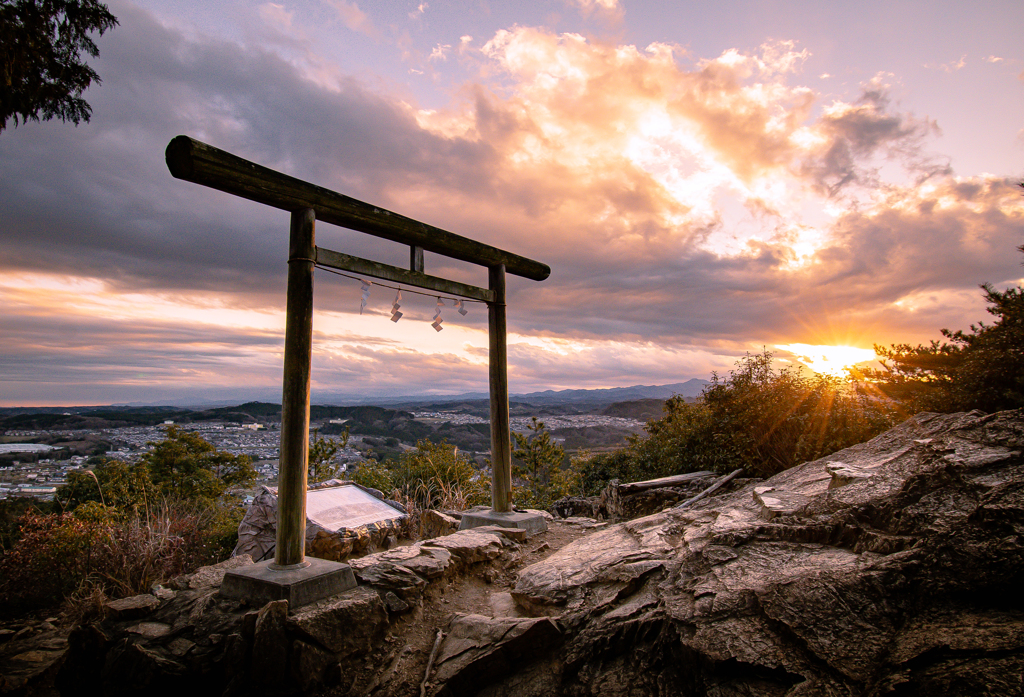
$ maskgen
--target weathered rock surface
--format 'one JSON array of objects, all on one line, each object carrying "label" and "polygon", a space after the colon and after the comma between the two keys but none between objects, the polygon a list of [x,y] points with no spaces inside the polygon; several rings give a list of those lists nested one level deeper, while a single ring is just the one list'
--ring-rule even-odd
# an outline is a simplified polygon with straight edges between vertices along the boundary
[{"label": "weathered rock surface", "polygon": [[[629,519],[652,514],[691,498],[707,488],[715,479],[715,475],[710,474],[705,477],[696,477],[690,481],[677,483],[672,485],[633,491],[628,488],[632,485],[623,485],[617,480],[612,480],[599,496],[581,497],[566,497],[555,502],[550,508],[562,518],[584,517],[601,520],[618,520]],[[751,480],[735,480],[729,484],[728,490],[736,490]]]},{"label": "weathered rock surface", "polygon": [[[603,527],[586,519],[577,522],[588,534],[521,572],[511,598],[532,618],[459,615],[450,625],[430,680],[431,693],[503,697],[617,695],[753,696],[1024,695],[1024,411],[995,414],[920,415],[869,442],[679,509]],[[486,570],[532,553],[499,532],[466,531],[352,561],[361,587],[296,612],[272,603],[258,609],[218,596],[216,585],[202,585],[159,596],[147,615],[83,625],[71,632],[67,653],[43,622],[39,636],[53,645],[24,649],[23,640],[11,638],[0,649],[65,694],[225,695],[308,694],[395,696],[419,694],[419,678],[390,680],[397,666],[426,665],[423,649],[402,648],[387,631],[444,615],[428,602],[442,597],[451,576],[479,563]]]},{"label": "weathered rock surface", "polygon": [[513,674],[525,661],[547,656],[561,641],[561,633],[556,623],[548,618],[496,619],[479,615],[457,614],[450,623],[438,657],[433,682],[440,687],[433,693],[445,696],[471,694],[475,692],[474,686],[489,683]]},{"label": "weathered rock surface", "polygon": [[153,612],[159,605],[159,600],[151,594],[142,594],[108,602],[104,605],[106,612],[114,620],[124,621],[141,618]]},{"label": "weathered rock surface", "polygon": [[59,631],[50,621],[27,625],[17,632],[11,631],[0,649],[0,695],[43,695],[52,693],[54,681],[65,660],[67,650],[66,633]]},{"label": "weathered rock surface", "polygon": [[[1020,411],[995,414],[919,415],[875,439],[684,510],[671,510],[597,531],[522,571],[513,594],[519,605],[537,614],[559,615],[566,634],[556,688],[551,688],[552,670],[535,672],[533,680],[550,694],[737,695],[1024,695],[1024,416]],[[534,694],[530,685],[502,679],[479,694]]]},{"label": "weathered rock surface", "polygon": [[467,565],[490,560],[495,558],[500,554],[502,547],[511,544],[510,540],[502,535],[471,529],[457,532],[447,536],[416,543],[416,546],[446,550],[463,565]]},{"label": "weathered rock surface", "polygon": [[[253,564],[253,560],[249,554],[242,554],[213,565],[201,567],[191,574],[178,577],[172,580],[171,585],[174,590],[196,589],[217,586],[221,584],[226,573],[230,570]],[[164,594],[154,591],[154,595],[168,597]]]},{"label": "weathered rock surface", "polygon": [[393,622],[414,621],[432,582],[436,587],[432,595],[442,594],[451,574],[497,559],[506,548],[511,555],[518,545],[502,534],[463,531],[445,537],[352,560],[351,565],[361,585],[342,594],[299,608],[289,608],[287,601],[275,601],[255,608],[217,594],[226,569],[253,562],[244,555],[176,580],[177,593],[158,587],[151,593],[108,603],[105,620],[75,628],[67,639],[57,636],[58,645],[46,654],[43,644],[27,647],[38,652],[5,663],[25,672],[0,685],[9,692],[27,685],[55,685],[60,694],[135,695],[297,695],[333,690],[358,696],[387,683],[387,666],[380,663],[391,652],[386,637]]}]

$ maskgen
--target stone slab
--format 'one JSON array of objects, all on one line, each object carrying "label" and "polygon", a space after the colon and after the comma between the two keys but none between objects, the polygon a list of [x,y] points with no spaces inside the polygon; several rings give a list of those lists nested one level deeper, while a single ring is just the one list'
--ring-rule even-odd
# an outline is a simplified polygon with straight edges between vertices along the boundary
[{"label": "stone slab", "polygon": [[529,535],[547,531],[547,523],[544,517],[538,514],[525,512],[499,512],[489,509],[474,509],[463,513],[459,529],[464,530],[486,526],[497,526],[507,528],[514,528],[526,530]]},{"label": "stone slab", "polygon": [[298,569],[276,570],[271,568],[272,561],[265,561],[231,570],[226,573],[220,589],[220,596],[245,600],[255,606],[278,600],[287,600],[290,611],[328,597],[336,595],[355,587],[357,583],[352,570],[347,564],[308,557],[304,560],[310,563],[308,567]]}]

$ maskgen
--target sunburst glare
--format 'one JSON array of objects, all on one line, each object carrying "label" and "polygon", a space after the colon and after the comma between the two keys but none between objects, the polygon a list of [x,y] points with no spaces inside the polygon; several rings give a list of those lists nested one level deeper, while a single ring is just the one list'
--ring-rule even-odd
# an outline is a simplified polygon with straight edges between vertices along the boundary
[{"label": "sunburst glare", "polygon": [[847,346],[813,345],[797,343],[783,345],[776,345],[776,348],[791,352],[802,363],[816,373],[835,376],[843,376],[847,367],[877,359],[874,350]]}]

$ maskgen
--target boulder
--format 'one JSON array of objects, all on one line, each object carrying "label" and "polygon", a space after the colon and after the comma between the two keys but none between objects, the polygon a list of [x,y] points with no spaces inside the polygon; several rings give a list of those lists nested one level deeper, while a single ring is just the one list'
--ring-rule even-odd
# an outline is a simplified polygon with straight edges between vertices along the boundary
[{"label": "boulder", "polygon": [[258,612],[255,623],[252,651],[252,682],[274,691],[282,690],[287,684],[289,676],[289,657],[287,648],[289,644],[287,625],[289,608],[286,600],[268,602]]},{"label": "boulder", "polygon": [[480,689],[513,673],[522,664],[538,657],[547,655],[562,641],[561,631],[555,622],[548,618],[506,618],[496,619],[479,615],[456,614],[450,622],[437,659],[436,670],[431,681],[437,686],[434,695],[459,695],[476,694]]},{"label": "boulder", "polygon": [[104,606],[107,616],[116,621],[126,621],[144,617],[152,613],[160,605],[160,600],[151,594],[143,594],[106,602]]},{"label": "boulder", "polygon": [[359,583],[371,587],[382,594],[390,591],[406,601],[417,603],[421,597],[426,584],[425,580],[405,566],[398,563],[375,558],[374,563],[353,565],[352,569]]},{"label": "boulder", "polygon": [[[218,587],[222,584],[225,574],[230,570],[254,564],[251,555],[243,554],[213,565],[201,567],[191,574],[180,576],[172,580],[170,584],[174,590],[182,590]],[[174,598],[168,594],[165,588],[158,591],[154,591],[154,595],[162,599]]]},{"label": "boulder", "polygon": [[513,543],[503,536],[490,533],[479,532],[473,529],[459,531],[447,536],[418,543],[414,546],[446,550],[462,564],[467,565],[491,560],[499,556],[503,546]]},{"label": "boulder", "polygon": [[301,636],[307,637],[340,660],[352,655],[368,652],[386,633],[388,625],[388,615],[384,603],[374,590],[360,586],[339,595],[297,609],[287,619],[287,626]]},{"label": "boulder", "polygon": [[[522,571],[512,594],[522,609],[535,614],[559,614],[566,636],[556,691],[571,694],[756,694],[761,695],[1024,694],[1024,616],[1019,599],[1024,573],[1024,412],[921,414],[870,441],[681,510],[670,510],[596,531]],[[505,694],[512,683],[507,679],[486,694]],[[540,673],[538,688],[555,675],[549,671]],[[519,695],[534,689],[519,682]]]},{"label": "boulder", "polygon": [[[393,549],[367,558],[397,563],[425,579],[430,580],[441,577],[451,567],[452,554],[447,549],[427,546],[408,546]],[[361,560],[354,560],[353,564],[359,564]]]},{"label": "boulder", "polygon": [[431,509],[427,509],[422,512],[420,521],[421,527],[421,539],[429,539],[448,535],[458,530],[460,522],[459,520],[444,513]]}]

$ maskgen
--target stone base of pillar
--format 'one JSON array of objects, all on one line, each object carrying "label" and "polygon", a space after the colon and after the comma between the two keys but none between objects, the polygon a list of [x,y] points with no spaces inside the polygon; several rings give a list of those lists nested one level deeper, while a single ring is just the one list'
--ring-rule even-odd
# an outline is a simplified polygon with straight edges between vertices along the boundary
[{"label": "stone base of pillar", "polygon": [[530,535],[546,531],[547,525],[545,518],[540,514],[519,511],[515,512],[497,512],[487,507],[477,507],[463,513],[459,529],[464,530],[491,525],[509,528],[525,529]]},{"label": "stone base of pillar", "polygon": [[220,590],[220,596],[244,600],[254,606],[261,606],[270,601],[288,600],[289,612],[324,598],[339,594],[356,586],[357,582],[351,568],[347,564],[307,557],[308,566],[286,569],[274,569],[272,561],[265,561],[231,570],[225,574]]}]

